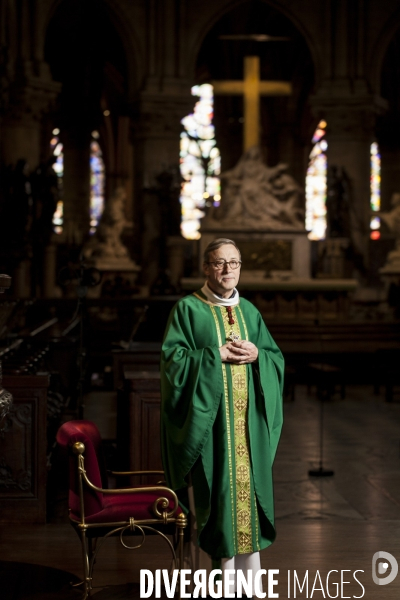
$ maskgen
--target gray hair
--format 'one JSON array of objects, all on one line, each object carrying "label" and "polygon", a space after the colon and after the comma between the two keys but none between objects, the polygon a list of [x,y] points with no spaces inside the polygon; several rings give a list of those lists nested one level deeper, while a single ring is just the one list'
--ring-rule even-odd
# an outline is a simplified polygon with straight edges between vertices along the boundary
[{"label": "gray hair", "polygon": [[234,246],[237,250],[239,253],[240,258],[241,254],[239,249],[237,245],[233,240],[225,238],[218,238],[209,243],[204,252],[204,263],[208,263],[209,259],[210,253],[220,248],[221,246],[230,244]]}]

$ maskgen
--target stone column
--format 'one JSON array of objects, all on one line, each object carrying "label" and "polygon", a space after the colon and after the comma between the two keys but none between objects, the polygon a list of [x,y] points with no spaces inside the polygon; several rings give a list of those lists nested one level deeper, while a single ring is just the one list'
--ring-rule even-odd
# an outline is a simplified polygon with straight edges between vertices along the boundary
[{"label": "stone column", "polygon": [[63,195],[64,214],[62,242],[81,244],[89,232],[90,222],[90,133],[69,123],[62,134],[64,158]]},{"label": "stone column", "polygon": [[159,94],[143,93],[136,105],[137,118],[134,125],[135,159],[135,183],[138,212],[133,221],[140,223],[141,229],[141,252],[142,282],[147,285],[151,285],[157,277],[159,271],[161,235],[162,228],[161,217],[160,197],[158,192],[157,177],[164,172],[176,172],[179,168],[179,150],[181,126],[181,119],[193,108],[194,100],[190,95],[189,83],[181,94]]},{"label": "stone column", "polygon": [[40,11],[36,0],[22,0],[17,3],[7,0],[3,0],[2,7],[0,35],[0,45],[8,50],[3,54],[4,59],[0,83],[2,108],[0,152],[2,162],[9,164],[15,163],[20,159],[25,159],[33,170],[41,160],[40,154],[42,117],[49,112],[52,104],[60,90],[60,84],[53,81],[49,68],[43,57],[43,39],[38,30],[38,16]]},{"label": "stone column", "polygon": [[328,167],[333,165],[344,168],[350,180],[351,187],[349,212],[351,236],[355,251],[362,257],[364,268],[368,268],[369,260],[368,251],[369,247],[370,199],[370,145],[375,139],[375,131],[376,115],[385,109],[385,102],[380,98],[365,96],[349,95],[338,97],[330,89],[330,93],[321,93],[313,99],[314,110],[319,118],[323,118],[327,121]]},{"label": "stone column", "polygon": [[[187,29],[187,3],[180,0],[147,0],[146,5],[146,36],[147,42],[142,91],[131,99],[133,111],[134,187],[135,211],[133,221],[140,224],[142,280],[145,285],[151,285],[158,276],[160,264],[160,242],[165,247],[165,229],[160,208],[161,202],[174,202],[172,196],[161,199],[159,175],[179,173],[179,154],[180,134],[182,130],[181,119],[193,110],[195,100],[191,95],[192,73],[188,74],[187,55],[187,47],[189,43]],[[168,231],[168,235],[175,235],[176,231]]]},{"label": "stone column", "polygon": [[380,146],[381,162],[381,206],[382,210],[390,210],[390,200],[393,193],[400,192],[400,148],[393,149]]},{"label": "stone column", "polygon": [[32,169],[38,165],[42,157],[40,156],[42,117],[49,112],[52,104],[60,90],[60,84],[53,81],[49,68],[43,57],[43,38],[38,29],[38,18],[41,11],[36,0],[21,0],[17,2],[5,0],[1,4],[0,47],[4,48],[0,81],[1,96],[0,101],[1,121],[0,157],[4,165],[14,164],[20,159],[25,159]]},{"label": "stone column", "polygon": [[[2,116],[0,120],[0,161],[3,168],[10,166],[15,167],[18,162],[22,160],[27,162],[27,175],[37,167],[43,158],[41,151],[43,118],[51,113],[53,104],[60,90],[60,85],[52,80],[46,64],[42,63],[34,67],[32,61],[17,63],[14,74],[10,69],[0,82],[0,89],[4,85],[7,89],[8,93],[3,96],[2,109]],[[15,292],[21,297],[28,297],[32,294],[31,285],[31,261],[28,249],[20,248],[21,252],[25,254],[15,272]]]},{"label": "stone column", "polygon": [[133,204],[132,200],[133,194],[133,180],[134,176],[133,169],[133,149],[131,135],[131,121],[128,115],[119,115],[116,128],[115,139],[107,130],[108,152],[108,164],[106,182],[106,193],[107,197],[111,197],[117,188],[122,187],[126,194],[127,200],[125,210],[128,222],[133,222]]},{"label": "stone column", "polygon": [[14,164],[20,159],[26,159],[32,170],[40,163],[41,133],[43,116],[48,114],[60,90],[60,85],[52,80],[46,64],[41,65],[41,74],[37,75],[33,70],[32,64],[22,64],[18,70],[18,76],[12,81],[2,81],[8,88],[8,93],[3,104],[3,115],[1,121],[2,132],[0,146],[1,161],[5,164]]},{"label": "stone column", "polygon": [[393,193],[400,192],[400,145],[398,137],[398,133],[400,126],[400,116],[396,114],[392,111],[379,120],[378,142],[381,156],[381,210],[386,211],[391,210],[391,198]]}]

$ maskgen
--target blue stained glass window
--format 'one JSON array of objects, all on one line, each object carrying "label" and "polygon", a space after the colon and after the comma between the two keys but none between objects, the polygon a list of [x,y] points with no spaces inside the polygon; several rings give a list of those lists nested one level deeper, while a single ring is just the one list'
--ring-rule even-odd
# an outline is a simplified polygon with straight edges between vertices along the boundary
[{"label": "blue stained glass window", "polygon": [[104,209],[104,194],[105,174],[104,163],[100,146],[96,139],[93,139],[91,143],[91,154],[90,158],[91,178],[90,210],[90,232],[94,233]]},{"label": "blue stained glass window", "polygon": [[[93,131],[92,134],[90,161],[90,233],[94,233],[104,208],[105,172],[104,163],[100,146],[98,142],[99,135],[97,131]],[[50,144],[52,154],[58,158],[53,167],[58,177],[60,193],[61,198],[58,202],[56,210],[53,216],[53,227],[55,233],[61,234],[63,229],[63,213],[62,184],[64,172],[64,164],[63,145],[60,141],[59,136],[60,132],[59,129],[55,129]]]}]

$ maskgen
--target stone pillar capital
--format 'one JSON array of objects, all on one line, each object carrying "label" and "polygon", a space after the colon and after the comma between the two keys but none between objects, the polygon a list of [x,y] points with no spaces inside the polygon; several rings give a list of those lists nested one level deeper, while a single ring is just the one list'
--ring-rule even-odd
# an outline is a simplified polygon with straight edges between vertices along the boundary
[{"label": "stone pillar capital", "polygon": [[157,93],[150,91],[143,91],[133,102],[131,106],[132,117],[132,127],[133,133],[136,139],[143,139],[158,138],[167,139],[171,138],[178,139],[182,128],[181,121],[193,108],[196,99],[190,95],[190,86],[182,93]]},{"label": "stone pillar capital", "polygon": [[4,94],[1,109],[2,114],[6,117],[9,124],[15,123],[22,124],[36,123],[40,122],[44,114],[48,113],[55,101],[61,89],[61,84],[52,80],[46,62],[33,68],[31,61],[25,61],[16,67],[13,79],[8,76],[4,76],[1,84]]},{"label": "stone pillar capital", "polygon": [[345,138],[373,141],[377,116],[381,114],[387,110],[387,102],[380,96],[364,94],[352,94],[340,95],[322,90],[311,99],[312,109],[315,115],[320,119],[326,120],[328,125],[327,130],[327,139],[347,139]]}]

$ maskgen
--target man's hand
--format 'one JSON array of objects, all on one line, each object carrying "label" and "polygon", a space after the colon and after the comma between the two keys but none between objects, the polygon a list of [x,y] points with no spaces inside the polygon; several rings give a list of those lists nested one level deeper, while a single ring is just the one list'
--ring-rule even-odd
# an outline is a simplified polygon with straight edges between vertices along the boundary
[{"label": "man's hand", "polygon": [[241,341],[227,343],[219,348],[222,361],[235,364],[245,364],[255,362],[258,357],[258,349],[253,343],[245,340],[239,340]]},{"label": "man's hand", "polygon": [[230,358],[234,356],[233,355],[230,351],[231,347],[231,343],[227,343],[222,346],[219,349],[220,354],[222,362],[231,362]]}]

